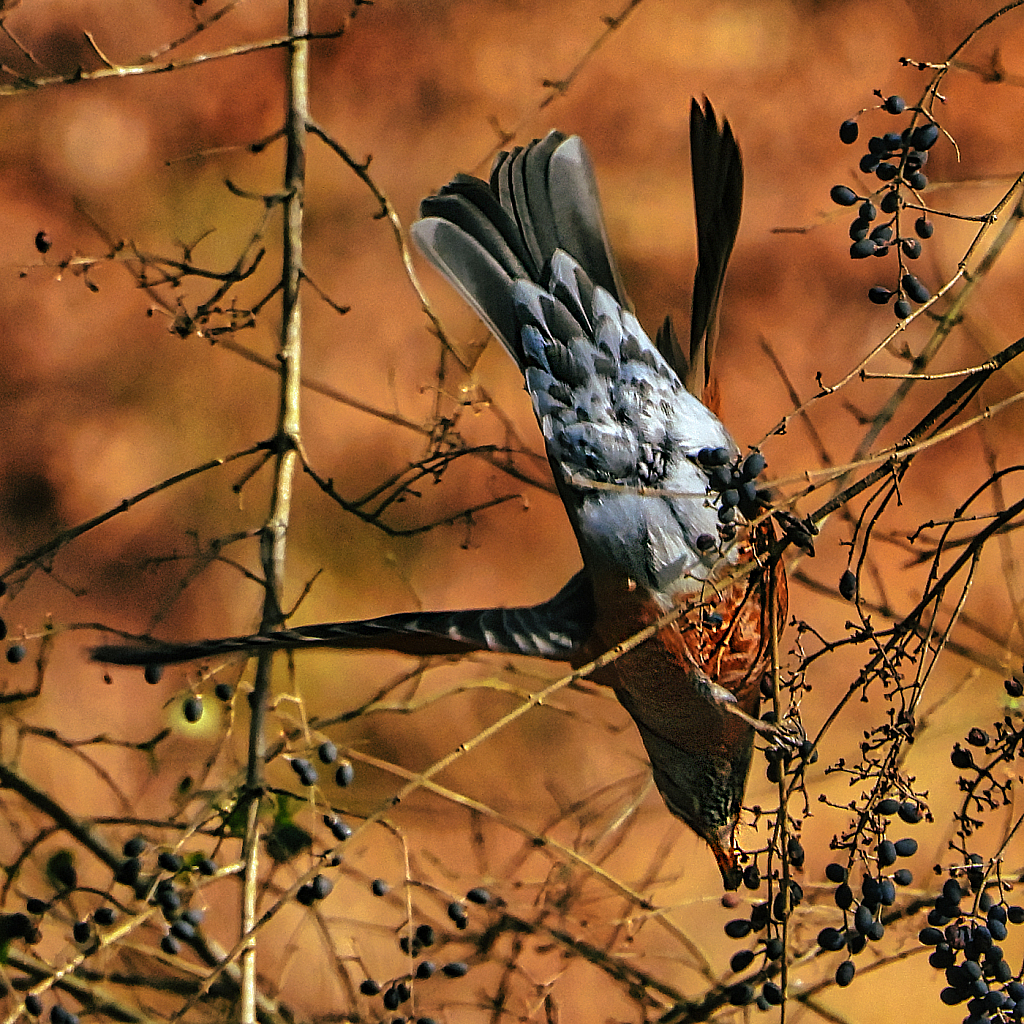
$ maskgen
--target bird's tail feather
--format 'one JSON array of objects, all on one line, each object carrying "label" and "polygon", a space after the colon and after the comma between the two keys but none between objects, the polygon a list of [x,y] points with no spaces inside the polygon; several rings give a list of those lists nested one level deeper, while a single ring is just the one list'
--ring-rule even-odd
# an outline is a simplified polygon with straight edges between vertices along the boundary
[{"label": "bird's tail feather", "polygon": [[447,655],[479,650],[534,656],[555,660],[569,660],[589,635],[594,619],[593,593],[589,578],[582,572],[573,577],[552,599],[539,605],[515,608],[495,608],[448,612],[410,612],[357,621],[320,624],[262,634],[178,644],[108,644],[91,649],[92,661],[120,665],[163,665],[240,653],[254,654],[267,649],[277,650],[321,647],[352,649],[386,649],[419,656]]}]

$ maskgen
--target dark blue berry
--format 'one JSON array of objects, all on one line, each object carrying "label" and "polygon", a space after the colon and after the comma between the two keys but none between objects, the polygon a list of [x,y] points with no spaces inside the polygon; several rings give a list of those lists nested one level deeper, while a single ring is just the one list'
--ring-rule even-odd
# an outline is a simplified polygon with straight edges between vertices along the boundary
[{"label": "dark blue berry", "polygon": [[192,695],[185,699],[182,705],[182,711],[184,719],[191,724],[195,724],[202,718],[203,710],[203,706],[201,698],[196,695]]},{"label": "dark blue berry", "polygon": [[900,299],[894,305],[894,312],[897,318],[901,320],[904,320],[910,316],[913,311],[911,306],[906,300]]},{"label": "dark blue berry", "polygon": [[162,851],[158,857],[158,864],[162,869],[172,873],[176,873],[182,870],[184,862],[181,856],[169,851]]},{"label": "dark blue berry", "polygon": [[315,768],[310,761],[304,758],[295,758],[290,761],[290,765],[292,769],[296,774],[303,785],[310,786],[315,785],[318,780],[318,774]]},{"label": "dark blue berry", "polygon": [[839,130],[839,136],[842,142],[848,145],[852,144],[857,140],[859,133],[859,127],[856,120],[850,119],[842,123]]},{"label": "dark blue berry", "polygon": [[915,855],[918,849],[918,844],[915,839],[908,837],[898,840],[894,845],[895,851],[898,857],[909,857]]},{"label": "dark blue berry", "polygon": [[820,931],[817,937],[818,945],[823,949],[830,951],[837,951],[843,948],[846,943],[846,937],[844,933],[833,927],[826,927]]},{"label": "dark blue berry", "polygon": [[123,850],[124,855],[128,857],[137,857],[145,851],[147,843],[144,837],[140,836],[136,836],[124,843]]},{"label": "dark blue berry", "polygon": [[853,904],[853,895],[851,887],[847,884],[842,884],[836,890],[834,896],[834,900],[838,908],[842,910],[847,910]]},{"label": "dark blue berry", "polygon": [[7,649],[6,655],[7,661],[11,664],[19,664],[27,656],[27,651],[24,645],[20,644],[14,644]]},{"label": "dark blue berry", "polygon": [[752,929],[751,921],[743,918],[738,918],[730,921],[726,924],[724,929],[727,936],[734,939],[740,939],[749,935]]},{"label": "dark blue berry", "polygon": [[923,303],[929,300],[931,296],[929,291],[923,283],[915,276],[911,274],[904,274],[901,280],[902,289],[907,295],[910,300],[916,303]]},{"label": "dark blue berry", "polygon": [[[873,286],[868,293],[869,300],[874,304],[883,305],[888,303],[895,293],[887,288],[880,286]],[[854,574],[850,573],[851,577]]]},{"label": "dark blue berry", "polygon": [[905,800],[901,802],[898,813],[900,818],[904,823],[912,825],[920,823],[923,819],[924,815],[919,804],[912,800]]},{"label": "dark blue berry", "polygon": [[144,667],[144,680],[149,684],[154,685],[160,682],[164,672],[164,666],[151,664]]},{"label": "dark blue berry", "polygon": [[883,212],[891,214],[897,211],[900,206],[900,199],[898,191],[894,190],[890,190],[882,199],[880,203],[880,207]]},{"label": "dark blue berry", "polygon": [[842,206],[851,206],[860,201],[855,192],[847,186],[843,185],[834,185],[830,191],[830,197],[835,204]]},{"label": "dark blue berry", "polygon": [[878,165],[875,171],[876,176],[882,181],[891,181],[896,177],[898,172],[896,167],[888,163],[883,162]]},{"label": "dark blue berry", "polygon": [[464,977],[468,972],[469,968],[467,964],[463,962],[452,962],[444,965],[441,969],[443,974],[452,978]]},{"label": "dark blue berry", "polygon": [[939,127],[935,124],[930,122],[927,124],[921,125],[914,129],[911,138],[911,144],[914,149],[923,152],[931,148],[939,138]]},{"label": "dark blue berry", "polygon": [[373,880],[371,886],[371,890],[374,896],[380,897],[385,895],[390,891],[390,887],[387,882],[382,879],[378,878]]},{"label": "dark blue berry", "polygon": [[875,242],[866,238],[858,241],[854,242],[850,249],[851,258],[856,259],[862,259],[874,255],[876,248]]},{"label": "dark blue berry", "polygon": [[752,963],[755,958],[754,952],[750,950],[741,950],[734,954],[730,961],[730,968],[733,973],[739,973],[745,970]]},{"label": "dark blue berry", "polygon": [[904,239],[901,245],[903,253],[908,259],[919,259],[922,249],[920,242],[916,239]]},{"label": "dark blue berry", "polygon": [[849,236],[853,242],[860,241],[867,237],[870,227],[870,221],[857,217],[851,223],[849,229]]},{"label": "dark blue berry", "polygon": [[337,758],[338,753],[336,745],[332,742],[328,740],[323,742],[319,745],[317,753],[319,758],[323,764],[328,765],[332,764]]},{"label": "dark blue berry", "polygon": [[729,987],[727,993],[730,1004],[737,1006],[747,1005],[753,1001],[755,997],[754,989],[748,984],[743,983]]},{"label": "dark blue berry", "polygon": [[722,447],[716,448],[706,448],[699,451],[697,457],[699,463],[703,466],[709,468],[723,466],[727,465],[731,458],[729,450]]},{"label": "dark blue berry", "polygon": [[827,865],[825,869],[825,875],[828,880],[835,883],[840,884],[846,881],[847,875],[846,869],[840,864],[833,862]]},{"label": "dark blue berry", "polygon": [[805,852],[799,840],[795,837],[790,837],[787,843],[787,854],[791,864],[796,868],[802,867],[805,859]]},{"label": "dark blue berry", "polygon": [[850,960],[846,960],[841,963],[836,971],[835,978],[837,985],[844,987],[850,985],[853,980],[855,973],[855,964]]},{"label": "dark blue berry", "polygon": [[753,452],[747,456],[742,465],[741,474],[744,480],[750,481],[755,479],[763,473],[767,465],[766,460],[760,452]]},{"label": "dark blue berry", "polygon": [[367,996],[374,996],[380,993],[381,989],[381,985],[373,979],[368,979],[363,980],[360,984],[360,992]]},{"label": "dark blue berry", "polygon": [[323,819],[324,823],[338,841],[344,841],[350,838],[352,834],[352,830],[349,825],[339,818],[331,815],[324,815]]},{"label": "dark blue berry", "polygon": [[956,1005],[965,1001],[970,997],[969,991],[956,989],[948,987],[940,990],[940,1001],[944,1004],[950,1006]]},{"label": "dark blue berry", "polygon": [[863,901],[872,911],[881,903],[881,887],[879,881],[870,875],[864,875],[862,885],[862,893]]},{"label": "dark blue berry", "polygon": [[915,231],[920,238],[927,239],[933,235],[934,231],[934,224],[924,216],[920,216],[915,222]]},{"label": "dark blue berry", "polygon": [[854,925],[856,929],[860,934],[865,935],[870,927],[873,917],[871,910],[865,905],[861,904],[857,909],[854,915]]},{"label": "dark blue berry", "polygon": [[889,113],[895,115],[902,114],[906,107],[905,99],[898,95],[890,95],[882,104],[884,110]]},{"label": "dark blue berry", "polygon": [[312,880],[311,885],[314,895],[317,900],[321,900],[327,897],[333,889],[333,883],[325,876],[321,874],[317,874]]}]

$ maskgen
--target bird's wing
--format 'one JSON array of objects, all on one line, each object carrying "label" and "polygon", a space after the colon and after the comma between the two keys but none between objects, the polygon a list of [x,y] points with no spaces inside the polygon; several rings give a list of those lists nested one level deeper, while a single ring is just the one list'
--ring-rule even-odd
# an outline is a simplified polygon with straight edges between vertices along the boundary
[{"label": "bird's wing", "polygon": [[480,609],[449,612],[418,612],[394,614],[373,619],[305,626],[271,633],[179,644],[124,645],[112,644],[92,648],[91,655],[93,661],[121,665],[162,665],[240,653],[253,654],[266,649],[291,649],[325,647],[345,649],[384,649],[421,656],[446,655],[482,650],[539,657],[551,660],[569,661],[591,634],[594,618],[594,599],[589,577],[580,571],[549,601],[530,607]]},{"label": "bird's wing", "polygon": [[462,174],[424,203],[412,233],[419,247],[492,328],[522,370],[560,491],[587,565],[593,573],[634,580],[660,592],[683,576],[710,577],[722,557],[717,500],[709,491],[708,468],[697,460],[701,451],[720,448],[732,461],[739,451],[717,418],[687,390],[632,314],[607,241],[593,171],[580,139],[555,133],[499,157],[488,184]]}]

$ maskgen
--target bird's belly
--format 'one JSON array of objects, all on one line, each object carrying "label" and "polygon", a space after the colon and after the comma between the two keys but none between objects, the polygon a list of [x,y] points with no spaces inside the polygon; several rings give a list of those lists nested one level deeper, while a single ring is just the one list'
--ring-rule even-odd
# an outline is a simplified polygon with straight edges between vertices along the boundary
[{"label": "bird's belly", "polygon": [[[713,605],[708,604],[708,595],[692,594],[680,599],[692,606],[683,616],[648,640],[590,676],[594,681],[614,688],[624,706],[637,721],[680,748],[711,756],[725,756],[750,740],[751,727],[739,717],[723,710],[724,702],[735,702],[747,715],[757,717],[760,703],[760,683],[767,666],[767,635],[761,582],[751,575],[718,594]],[[616,595],[601,593],[597,602],[599,613],[592,642],[575,661],[580,664],[603,653],[660,618],[664,610],[652,596],[621,587]]]}]

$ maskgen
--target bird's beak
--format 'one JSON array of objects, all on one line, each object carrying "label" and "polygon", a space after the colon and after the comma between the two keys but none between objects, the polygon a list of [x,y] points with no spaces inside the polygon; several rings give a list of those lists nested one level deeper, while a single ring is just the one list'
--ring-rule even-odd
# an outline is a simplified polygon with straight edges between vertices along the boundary
[{"label": "bird's beak", "polygon": [[742,882],[742,872],[737,859],[734,846],[734,838],[735,824],[728,824],[716,833],[712,833],[705,836],[715,858],[722,876],[724,886],[728,890],[737,890]]}]

